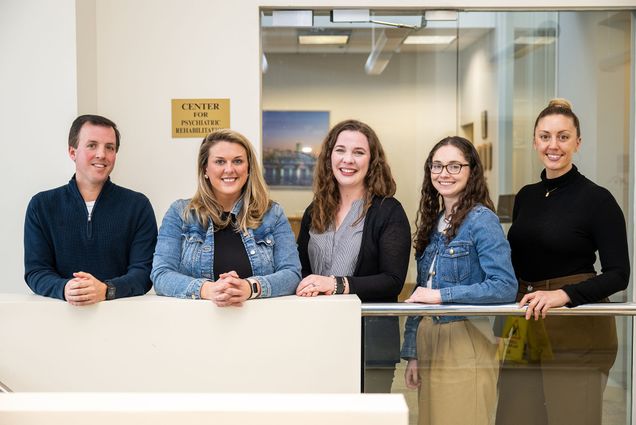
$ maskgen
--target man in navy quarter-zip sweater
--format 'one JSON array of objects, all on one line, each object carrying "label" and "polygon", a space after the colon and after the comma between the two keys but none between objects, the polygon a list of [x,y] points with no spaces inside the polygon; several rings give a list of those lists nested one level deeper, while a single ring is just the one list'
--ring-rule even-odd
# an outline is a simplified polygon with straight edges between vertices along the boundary
[{"label": "man in navy quarter-zip sweater", "polygon": [[150,274],[157,233],[155,216],[150,202],[143,194],[118,186],[111,182],[109,176],[113,169],[120,143],[120,134],[115,123],[108,119],[97,115],[82,115],[73,122],[69,134],[69,156],[75,163],[75,174],[67,185],[39,193],[32,198],[26,211],[24,238],[25,281],[36,294],[62,299],[74,305],[89,305],[100,301],[146,294],[151,287]]}]

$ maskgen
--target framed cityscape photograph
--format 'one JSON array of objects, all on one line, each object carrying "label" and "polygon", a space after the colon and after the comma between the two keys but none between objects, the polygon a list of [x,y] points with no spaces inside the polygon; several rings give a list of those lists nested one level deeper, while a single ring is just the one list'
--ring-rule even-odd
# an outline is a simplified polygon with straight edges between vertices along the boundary
[{"label": "framed cityscape photograph", "polygon": [[321,144],[329,129],[329,111],[263,111],[263,140],[262,144],[263,154],[263,170],[266,182],[271,188],[282,189],[310,189],[313,181],[313,175]]}]

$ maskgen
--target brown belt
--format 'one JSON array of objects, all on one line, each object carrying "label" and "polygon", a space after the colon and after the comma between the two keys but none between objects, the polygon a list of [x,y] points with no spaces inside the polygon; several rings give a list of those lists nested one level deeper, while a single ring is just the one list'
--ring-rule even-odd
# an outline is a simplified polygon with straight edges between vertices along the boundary
[{"label": "brown belt", "polygon": [[539,290],[555,290],[573,284],[578,283],[596,276],[596,273],[583,273],[577,274],[533,282],[518,279],[519,286],[518,291],[519,294],[525,294]]}]

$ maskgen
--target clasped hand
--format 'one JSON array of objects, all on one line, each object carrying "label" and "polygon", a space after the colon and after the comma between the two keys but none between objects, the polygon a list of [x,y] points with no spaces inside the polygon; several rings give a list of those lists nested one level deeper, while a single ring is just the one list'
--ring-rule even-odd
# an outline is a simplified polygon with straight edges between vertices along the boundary
[{"label": "clasped hand", "polygon": [[232,306],[241,307],[244,301],[248,299],[251,293],[250,284],[245,279],[241,279],[235,271],[219,274],[219,278],[216,282],[208,281],[203,284],[201,290],[201,298],[213,301],[217,306],[222,307]]},{"label": "clasped hand", "polygon": [[107,285],[99,280],[89,273],[80,271],[80,272],[73,273],[74,278],[68,281],[64,288],[64,295],[67,302],[72,305],[80,306],[90,305],[105,300]]}]

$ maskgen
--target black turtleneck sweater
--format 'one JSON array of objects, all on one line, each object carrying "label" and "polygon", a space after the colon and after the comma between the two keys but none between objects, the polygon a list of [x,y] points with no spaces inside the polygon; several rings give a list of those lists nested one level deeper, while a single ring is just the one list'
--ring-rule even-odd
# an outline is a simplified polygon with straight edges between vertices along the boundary
[{"label": "black turtleneck sweater", "polygon": [[522,188],[516,196],[513,212],[513,223],[508,234],[512,252],[512,262],[518,278],[528,281],[537,281],[582,273],[594,272],[597,250],[601,261],[601,274],[591,279],[563,288],[571,300],[571,306],[598,301],[626,288],[628,284],[630,269],[625,221],[621,209],[609,191],[586,178],[574,167],[564,175],[553,179],[547,179],[545,169],[541,175],[542,181]]}]

